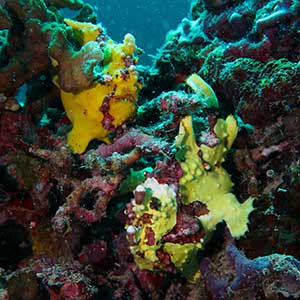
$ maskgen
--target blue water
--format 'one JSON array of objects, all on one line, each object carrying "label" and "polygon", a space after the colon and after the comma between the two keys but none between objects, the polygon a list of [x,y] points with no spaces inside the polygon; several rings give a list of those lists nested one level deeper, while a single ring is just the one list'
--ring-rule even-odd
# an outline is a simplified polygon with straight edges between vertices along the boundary
[{"label": "blue water", "polygon": [[171,29],[175,29],[179,23],[188,13],[190,6],[191,0],[158,0],[152,1],[130,0],[86,0],[86,2],[94,6],[98,16],[98,20],[106,29],[111,38],[117,41],[122,41],[124,35],[128,32],[132,33],[136,38],[137,45],[145,51],[145,54],[141,56],[140,61],[141,64],[151,64],[152,60],[151,56],[155,55],[157,48],[161,47],[165,40],[166,33]]}]

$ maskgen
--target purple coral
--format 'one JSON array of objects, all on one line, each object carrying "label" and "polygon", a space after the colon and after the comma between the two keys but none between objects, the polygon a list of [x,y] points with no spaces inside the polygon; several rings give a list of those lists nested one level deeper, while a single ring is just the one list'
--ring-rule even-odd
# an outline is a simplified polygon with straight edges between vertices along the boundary
[{"label": "purple coral", "polygon": [[257,299],[260,297],[263,299],[282,299],[282,297],[291,297],[296,298],[300,297],[300,261],[291,256],[276,254],[260,257],[253,259],[249,259],[232,244],[230,242],[226,247],[225,252],[226,254],[224,258],[226,263],[218,267],[225,268],[216,270],[216,265],[210,259],[206,258],[201,262],[200,268],[206,284],[212,295],[212,298],[217,300],[224,299],[247,299]]}]

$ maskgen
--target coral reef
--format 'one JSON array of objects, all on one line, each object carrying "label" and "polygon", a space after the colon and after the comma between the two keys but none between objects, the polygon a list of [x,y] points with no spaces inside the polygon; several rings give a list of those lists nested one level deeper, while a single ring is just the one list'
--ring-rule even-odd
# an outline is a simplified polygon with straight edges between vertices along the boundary
[{"label": "coral reef", "polygon": [[[212,299],[239,299],[243,297],[246,299],[258,299],[261,297],[268,299],[281,299],[284,297],[299,298],[300,293],[299,286],[299,265],[300,261],[296,260],[293,256],[274,254],[268,256],[258,257],[252,260],[246,258],[244,254],[240,252],[233,243],[229,240],[224,250],[219,253],[214,265],[213,261],[215,257],[211,259],[207,258],[203,259],[200,265],[201,273],[204,277],[207,283],[208,288],[212,294]],[[219,278],[220,268],[226,269],[226,276]],[[245,289],[247,292],[245,295]]]},{"label": "coral reef", "polygon": [[[85,78],[91,71],[85,65],[86,61],[78,59],[78,56],[84,56],[87,49],[76,50],[76,44],[71,43],[76,41],[73,31],[63,21],[62,16],[56,15],[50,10],[42,0],[38,1],[33,0],[27,1],[14,0],[12,1],[5,1],[1,9],[4,20],[1,30],[6,30],[5,38],[1,46],[1,68],[0,73],[1,83],[0,90],[4,92],[13,94],[16,89],[34,77],[41,75],[41,73],[50,71],[51,58],[57,60],[62,66],[66,65],[69,69],[71,77],[59,82],[61,86],[72,89],[73,73],[72,68],[76,69],[78,78],[73,85],[73,89],[78,90],[78,86],[79,78]],[[100,57],[95,48],[92,53],[89,48],[89,57],[96,60]],[[75,7],[73,2],[65,1],[64,6],[71,7]],[[58,74],[67,72],[62,68]],[[89,68],[94,68],[92,63]],[[84,6],[82,2],[81,5],[76,7]],[[69,62],[74,59],[73,63]],[[56,5],[59,5],[58,0]]]},{"label": "coral reef", "polygon": [[[173,30],[167,34],[166,41],[158,51],[152,67],[138,66],[138,56],[142,53],[129,32],[120,44],[110,38],[98,20],[93,7],[80,0],[5,0],[0,2],[0,300],[65,300],[220,299],[279,300],[300,298],[300,176],[299,43],[300,4],[295,0],[234,1],[218,0],[193,0],[189,15]],[[65,8],[73,12],[71,18],[64,18]]]}]

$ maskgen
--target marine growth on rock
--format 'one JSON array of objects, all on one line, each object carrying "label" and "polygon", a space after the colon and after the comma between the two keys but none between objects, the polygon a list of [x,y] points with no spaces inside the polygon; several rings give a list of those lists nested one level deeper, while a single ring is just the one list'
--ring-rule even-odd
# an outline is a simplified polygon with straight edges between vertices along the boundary
[{"label": "marine growth on rock", "polygon": [[[212,300],[267,300],[300,299],[300,134],[300,66],[300,37],[299,32],[300,2],[296,0],[232,1],[193,0],[190,10],[176,28],[166,33],[165,42],[153,57],[153,66],[141,66],[138,59],[143,52],[132,33],[122,32],[123,41],[116,41],[99,16],[102,8],[80,0],[0,0],[0,300],[125,300],[199,299]],[[131,7],[127,18],[136,17]],[[112,2],[111,18],[114,18],[114,6]],[[146,1],[138,4],[148,6]]]}]

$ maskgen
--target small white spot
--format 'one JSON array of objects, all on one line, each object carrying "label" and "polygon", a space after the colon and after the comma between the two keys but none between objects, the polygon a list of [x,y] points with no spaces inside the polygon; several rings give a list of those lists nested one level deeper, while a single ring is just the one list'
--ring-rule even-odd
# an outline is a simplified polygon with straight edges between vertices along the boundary
[{"label": "small white spot", "polygon": [[130,234],[135,234],[136,230],[136,228],[134,227],[135,226],[129,225],[127,229],[127,233]]}]

